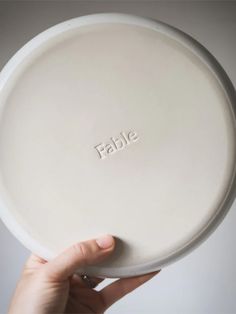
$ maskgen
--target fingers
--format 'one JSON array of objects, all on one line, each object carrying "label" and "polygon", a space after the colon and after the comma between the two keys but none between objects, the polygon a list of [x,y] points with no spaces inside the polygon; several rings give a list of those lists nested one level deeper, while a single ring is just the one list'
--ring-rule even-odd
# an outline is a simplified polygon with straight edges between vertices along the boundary
[{"label": "fingers", "polygon": [[75,244],[62,253],[45,265],[44,270],[50,278],[57,281],[61,281],[65,280],[75,272],[78,268],[83,267],[87,265],[93,265],[98,263],[110,255],[113,250],[115,245],[115,239],[110,235],[105,235],[105,236],[95,239],[90,240]]},{"label": "fingers", "polygon": [[117,281],[113,282],[104,288],[99,292],[101,295],[107,308],[109,307],[114,303],[129,293],[149,280],[153,277],[158,273],[160,272],[160,270],[158,271],[147,274],[135,277],[118,279]]}]

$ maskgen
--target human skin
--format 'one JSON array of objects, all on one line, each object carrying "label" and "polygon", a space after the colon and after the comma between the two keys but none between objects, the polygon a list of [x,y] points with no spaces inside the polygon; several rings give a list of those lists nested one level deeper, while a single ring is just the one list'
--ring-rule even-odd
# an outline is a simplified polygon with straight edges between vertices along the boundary
[{"label": "human skin", "polygon": [[[159,271],[135,277],[118,279],[102,289],[98,291],[88,286],[84,280],[77,274],[74,274],[79,267],[83,267],[87,265],[95,265],[110,256],[115,246],[115,238],[110,235],[106,235],[97,239],[93,239],[75,244],[48,262],[32,253],[28,260],[27,260],[9,307],[9,314],[33,314],[86,313],[103,313],[114,303],[156,275]],[[90,279],[97,285],[105,279],[93,277]]]}]

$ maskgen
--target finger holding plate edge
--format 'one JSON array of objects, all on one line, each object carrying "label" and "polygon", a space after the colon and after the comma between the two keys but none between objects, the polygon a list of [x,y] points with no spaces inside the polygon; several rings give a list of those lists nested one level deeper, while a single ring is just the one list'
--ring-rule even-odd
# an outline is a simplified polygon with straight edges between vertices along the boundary
[{"label": "finger holding plate edge", "polygon": [[109,307],[120,299],[140,286],[152,278],[160,272],[162,270],[159,270],[154,272],[139,276],[137,276],[129,278],[121,278],[113,282],[102,289],[99,292],[107,308]]}]

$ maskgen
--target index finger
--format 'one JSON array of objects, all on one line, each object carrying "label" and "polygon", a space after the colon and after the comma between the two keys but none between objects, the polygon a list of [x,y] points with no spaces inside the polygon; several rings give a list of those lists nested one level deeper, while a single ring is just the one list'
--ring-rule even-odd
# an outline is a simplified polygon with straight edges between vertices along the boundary
[{"label": "index finger", "polygon": [[159,270],[157,271],[144,275],[128,278],[123,278],[119,279],[105,287],[101,290],[99,292],[103,300],[106,307],[107,308],[109,307],[117,301],[140,286],[152,278],[161,271]]}]

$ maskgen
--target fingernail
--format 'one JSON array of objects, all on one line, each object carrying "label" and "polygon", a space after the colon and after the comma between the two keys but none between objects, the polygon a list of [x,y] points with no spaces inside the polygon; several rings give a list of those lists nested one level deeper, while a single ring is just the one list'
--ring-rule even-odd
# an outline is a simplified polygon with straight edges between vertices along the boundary
[{"label": "fingernail", "polygon": [[100,248],[105,249],[106,249],[112,246],[114,242],[114,240],[112,236],[110,235],[104,235],[106,236],[102,236],[97,239],[96,240],[97,243]]}]

